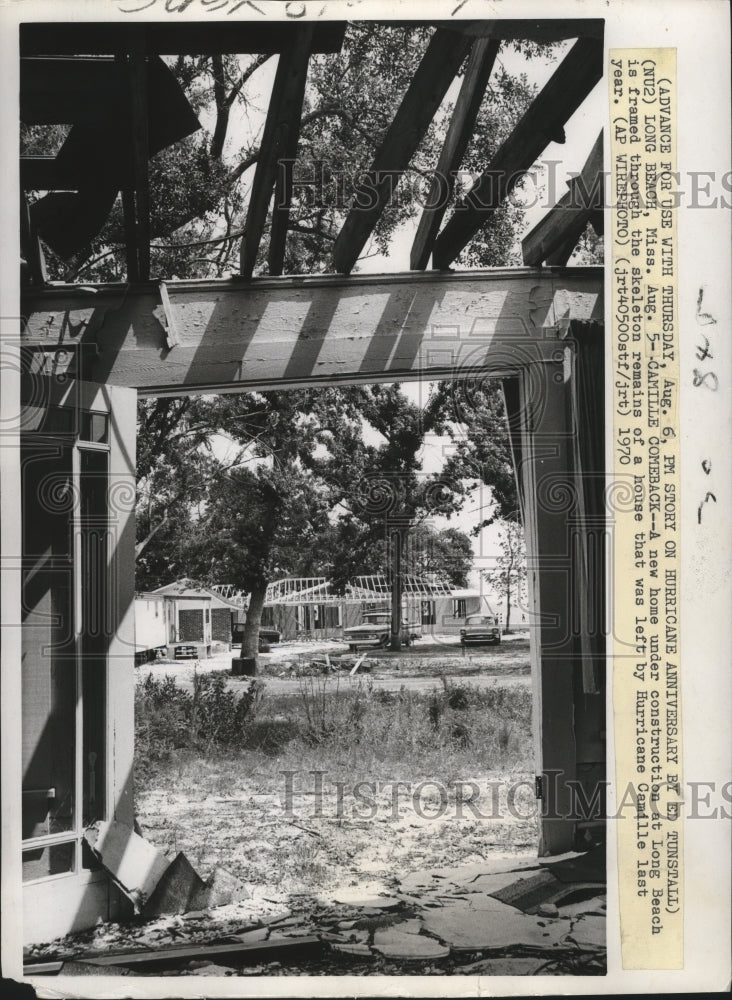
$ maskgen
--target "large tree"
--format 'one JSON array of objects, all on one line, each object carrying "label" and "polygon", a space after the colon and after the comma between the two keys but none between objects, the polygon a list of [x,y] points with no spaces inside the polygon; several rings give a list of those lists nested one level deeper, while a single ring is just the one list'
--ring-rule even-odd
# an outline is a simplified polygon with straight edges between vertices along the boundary
[{"label": "large tree", "polygon": [[[409,531],[403,555],[403,573],[423,578],[426,582],[441,582],[457,588],[466,587],[473,562],[473,550],[470,536],[452,526],[439,531],[426,521],[417,524]],[[363,548],[358,571],[365,575],[378,573],[386,575],[390,572],[388,543],[384,537]],[[340,539],[333,539],[333,551],[338,552]]]},{"label": "large tree", "polygon": [[[274,394],[143,403],[140,412],[140,483],[138,513],[140,585],[150,586],[164,574],[184,575],[193,553],[219,552],[219,563],[197,564],[208,577],[226,567],[229,582],[260,580],[287,562],[282,553],[293,550],[277,540],[295,532],[295,506],[312,527],[320,522],[327,507],[329,531],[337,523],[340,539],[351,539],[333,569],[335,577],[350,575],[377,538],[389,537],[389,525],[412,526],[432,513],[449,513],[459,503],[459,478],[422,476],[419,455],[425,432],[442,432],[453,420],[445,410],[451,392],[441,386],[423,410],[410,403],[397,387],[373,387],[368,390],[330,390],[327,405],[310,396],[307,412],[294,397]],[[200,131],[153,157],[150,167],[153,241],[151,271],[154,276],[189,278],[221,277],[236,272],[250,186],[257,160],[263,115],[255,105],[266,104],[268,56],[179,57],[169,61],[204,126]],[[350,23],[341,52],[311,58],[296,163],[285,273],[329,271],[333,242],[350,204],[355,184],[370,164],[433,32],[428,26]],[[532,98],[535,88],[524,78],[509,75],[498,60],[463,165],[468,173],[453,194],[457,199],[471,175],[483,168]],[[446,106],[433,122],[363,253],[388,255],[391,234],[420,210],[427,172],[434,168],[451,109]],[[119,201],[105,227],[89,249],[71,262],[50,261],[52,276],[90,280],[123,280],[125,273],[123,218]],[[521,207],[511,203],[494,215],[491,226],[468,246],[460,261],[476,266],[513,262]],[[231,521],[230,535],[239,539],[239,574],[224,551],[225,517]],[[221,461],[212,442],[222,433],[236,444],[233,460]],[[266,271],[268,233],[264,234],[255,273]],[[39,134],[25,129],[26,151],[38,152]],[[351,406],[358,411],[344,434],[342,418]],[[378,443],[368,445],[361,436],[365,425],[372,429]],[[477,427],[477,431],[493,435],[495,420]],[[537,46],[523,46],[527,55],[537,54]],[[285,486],[289,476],[293,484],[290,500]],[[208,547],[192,543],[207,537]],[[241,128],[247,117],[254,129]]]},{"label": "large tree", "polygon": [[498,595],[506,604],[506,615],[505,632],[510,633],[511,614],[514,600],[520,600],[527,580],[527,565],[524,533],[520,523],[514,520],[501,520],[499,532],[499,554],[494,567],[483,572],[484,577]]},{"label": "large tree", "polygon": [[[180,56],[167,59],[203,125],[198,132],[158,153],[150,161],[152,277],[218,277],[237,272],[249,192],[256,164],[274,56]],[[350,205],[355,186],[369,166],[433,33],[431,27],[354,22],[348,24],[341,51],[311,57],[304,101],[300,139],[294,169],[294,192],[284,273],[329,271],[333,241]],[[453,195],[458,198],[473,175],[483,169],[536,92],[525,77],[508,74],[499,57],[462,165],[465,172]],[[386,254],[395,228],[420,211],[452,108],[447,106],[436,116],[389,205],[380,219],[364,255]],[[106,225],[87,250],[65,263],[48,254],[52,277],[115,281],[125,278],[124,226],[119,198]],[[509,263],[516,253],[515,228],[523,215],[520,206],[511,203],[495,214],[489,228],[471,243],[460,260],[475,266]],[[23,153],[42,153],[57,149],[64,129],[22,128]],[[551,53],[552,46],[513,44],[529,56]],[[266,270],[268,234],[264,234],[256,272]]]}]

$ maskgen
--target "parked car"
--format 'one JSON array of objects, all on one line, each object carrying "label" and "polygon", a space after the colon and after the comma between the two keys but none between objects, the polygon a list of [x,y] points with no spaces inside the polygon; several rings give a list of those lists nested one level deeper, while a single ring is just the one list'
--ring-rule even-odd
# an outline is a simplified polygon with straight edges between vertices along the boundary
[{"label": "parked car", "polygon": [[[258,644],[260,652],[264,651],[264,647],[281,641],[281,632],[274,627],[260,626],[259,633],[259,642]],[[232,645],[241,645],[244,629],[244,623],[239,623],[234,625],[232,639]]]},{"label": "parked car", "polygon": [[[343,629],[344,638],[352,651],[367,647],[385,648],[389,645],[391,634],[391,614],[387,612],[368,612],[363,614],[363,620],[361,624]],[[409,646],[414,640],[422,637],[421,624],[402,620],[400,632],[401,641],[404,646]]]},{"label": "parked car", "polygon": [[474,644],[499,644],[501,640],[501,631],[497,617],[483,614],[476,614],[466,617],[465,624],[460,630],[461,643],[463,647]]}]

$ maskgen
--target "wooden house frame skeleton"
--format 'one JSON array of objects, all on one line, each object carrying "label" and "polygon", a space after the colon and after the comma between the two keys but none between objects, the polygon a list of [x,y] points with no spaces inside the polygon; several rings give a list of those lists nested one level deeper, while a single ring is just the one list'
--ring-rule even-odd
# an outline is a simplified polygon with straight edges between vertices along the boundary
[{"label": "wooden house frame skeleton", "polygon": [[[101,753],[105,816],[132,825],[133,637],[129,634],[134,574],[134,393],[148,396],[423,379],[500,378],[503,382],[528,550],[537,794],[541,801],[540,854],[557,854],[583,843],[589,827],[602,837],[602,822],[576,815],[577,788],[589,802],[605,779],[605,553],[603,269],[565,266],[588,218],[601,228],[601,141],[590,154],[581,185],[593,193],[589,205],[558,205],[524,241],[526,266],[465,272],[447,269],[508,194],[520,173],[529,169],[603,76],[602,21],[455,21],[435,25],[431,41],[375,158],[369,182],[377,197],[348,213],[334,246],[333,275],[282,277],[292,190],[277,165],[296,154],[307,67],[311,53],[337,50],[346,25],[331,23],[28,24],[21,27],[21,56],[27,71],[20,105],[51,122],[94,96],[64,86],[58,57],[111,57],[124,65],[129,87],[130,159],[123,192],[128,278],[126,286],[48,284],[40,245],[23,207],[22,250],[30,275],[23,289],[20,342],[10,347],[16,370],[4,376],[10,399],[23,397],[23,418],[3,442],[32,441],[32,413],[73,414],[64,445],[73,464],[72,489],[84,489],[79,470],[90,414],[105,415],[108,491],[103,646],[95,652],[105,683],[89,692],[107,727]],[[280,52],[247,214],[240,278],[210,281],[151,281],[146,62],[157,54],[223,52]],[[495,56],[503,39],[577,39],[470,193],[445,221],[441,209],[425,207],[416,235],[410,273],[375,275],[350,274],[389,197],[466,57],[469,61],[438,165],[446,184],[460,165]],[[24,891],[26,937],[45,938],[117,913],[121,902],[102,873],[84,868],[81,855],[85,780],[83,678],[76,685],[76,801],[67,830],[21,841],[21,804],[29,801],[20,763],[6,766],[3,796],[10,850],[17,859],[5,874],[20,883],[21,854],[68,846],[74,862],[53,876],[30,881]],[[38,565],[29,566],[17,539],[23,470],[19,458],[3,465],[3,583],[5,623],[21,621],[21,592]],[[11,627],[3,636],[3,702],[13,718],[22,719],[24,700],[21,638]],[[90,635],[80,566],[65,554],[75,594],[66,615],[76,673]],[[65,182],[53,159],[20,164],[23,188],[52,190]],[[276,187],[268,262],[269,277],[251,276]],[[25,523],[47,509],[25,490]],[[19,720],[5,739],[22,739]],[[74,545],[87,544],[77,522]]]}]

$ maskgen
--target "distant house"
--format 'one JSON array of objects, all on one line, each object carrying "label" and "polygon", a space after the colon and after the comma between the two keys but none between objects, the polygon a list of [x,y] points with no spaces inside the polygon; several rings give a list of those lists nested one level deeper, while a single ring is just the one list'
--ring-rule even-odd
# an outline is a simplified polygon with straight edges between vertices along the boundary
[{"label": "distant house", "polygon": [[135,602],[136,626],[139,605],[142,634],[147,636],[149,627],[149,611],[141,606],[145,598],[163,600],[165,607],[165,641],[170,656],[177,645],[196,645],[200,656],[209,656],[213,642],[218,642],[231,645],[234,625],[246,617],[241,602],[212,590],[199,586],[186,578],[158,588],[149,594],[143,595]]},{"label": "distant house", "polygon": [[[272,582],[267,589],[262,616],[262,625],[278,628],[284,641],[300,638],[315,639],[342,638],[343,629],[361,623],[364,613],[371,611],[390,611],[391,589],[387,576],[382,573],[355,577],[342,594],[337,594],[326,577],[298,578],[286,578]],[[405,574],[403,581],[402,613],[410,621],[419,621],[425,631],[439,631],[436,624],[451,610],[449,585],[442,581],[429,580]]]},{"label": "distant house", "polygon": [[464,625],[466,619],[469,615],[482,613],[495,616],[496,612],[485,594],[479,590],[466,588],[467,589],[453,589],[448,596],[438,599],[436,619],[432,631],[436,633],[447,634],[458,634],[460,627]]},{"label": "distant house", "polygon": [[155,658],[156,651],[167,646],[168,642],[168,629],[167,625],[168,603],[163,595],[154,593],[135,594],[134,605],[135,637],[135,659],[137,663],[144,662]]}]

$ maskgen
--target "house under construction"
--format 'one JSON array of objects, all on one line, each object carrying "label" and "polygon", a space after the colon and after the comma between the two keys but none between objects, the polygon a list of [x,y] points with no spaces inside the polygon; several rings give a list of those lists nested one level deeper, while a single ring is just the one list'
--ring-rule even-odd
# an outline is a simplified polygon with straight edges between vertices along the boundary
[{"label": "house under construction", "polygon": [[[287,578],[273,582],[267,588],[261,624],[277,628],[285,639],[298,639],[342,638],[342,629],[361,623],[363,612],[389,610],[392,606],[392,586],[386,574],[359,575],[339,595],[326,577]],[[450,586],[442,581],[432,581],[408,574],[403,576],[401,583],[401,617],[430,627],[446,616],[448,604],[452,604]]]}]

